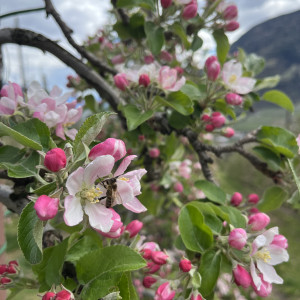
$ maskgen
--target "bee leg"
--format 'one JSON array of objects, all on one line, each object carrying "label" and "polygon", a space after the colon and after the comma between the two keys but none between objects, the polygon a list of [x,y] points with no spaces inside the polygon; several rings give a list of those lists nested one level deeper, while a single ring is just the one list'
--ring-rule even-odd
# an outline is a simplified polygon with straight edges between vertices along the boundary
[{"label": "bee leg", "polygon": [[99,201],[104,199],[108,197],[104,196],[97,199],[99,200]]}]

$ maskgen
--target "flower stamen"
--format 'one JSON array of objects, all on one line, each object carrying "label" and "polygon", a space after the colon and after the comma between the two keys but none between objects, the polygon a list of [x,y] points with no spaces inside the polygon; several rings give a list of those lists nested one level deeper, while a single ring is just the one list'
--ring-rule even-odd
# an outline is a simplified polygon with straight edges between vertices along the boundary
[{"label": "flower stamen", "polygon": [[266,263],[270,261],[271,260],[271,256],[269,251],[265,249],[263,249],[259,251],[253,256],[257,259],[263,260]]},{"label": "flower stamen", "polygon": [[103,192],[101,191],[99,187],[93,187],[89,189],[85,189],[81,191],[80,196],[83,200],[88,201],[91,203],[98,203],[99,201],[99,199],[98,199]]}]

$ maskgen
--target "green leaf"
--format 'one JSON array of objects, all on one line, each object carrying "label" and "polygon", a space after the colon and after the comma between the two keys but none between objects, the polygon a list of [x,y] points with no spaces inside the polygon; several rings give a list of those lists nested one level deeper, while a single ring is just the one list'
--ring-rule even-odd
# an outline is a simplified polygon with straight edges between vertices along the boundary
[{"label": "green leaf", "polygon": [[154,11],[156,10],[155,3],[153,0],[118,0],[117,3],[117,7],[120,8],[129,8],[139,6],[143,8],[148,9],[152,11]]},{"label": "green leaf", "polygon": [[172,114],[168,116],[168,120],[170,125],[171,126],[176,129],[182,129],[186,127],[186,126],[190,124],[191,118],[187,116],[184,116],[176,111],[172,111],[171,113]]},{"label": "green leaf", "polygon": [[117,245],[100,249],[89,253],[82,257],[78,262],[76,267],[78,279],[80,282],[84,284],[94,280],[101,275],[110,272],[126,272],[136,270],[145,267],[146,263],[140,254],[128,247],[121,245]]},{"label": "green leaf", "polygon": [[260,201],[257,207],[260,211],[265,212],[271,211],[276,209],[280,207],[284,201],[288,199],[288,194],[285,190],[278,186],[274,186],[267,189],[264,193],[263,197]]},{"label": "green leaf", "polygon": [[6,145],[8,146],[1,146],[0,149],[0,164],[4,162],[13,164],[19,162],[24,155],[25,153],[24,151],[19,149],[12,146]]},{"label": "green leaf", "polygon": [[193,39],[191,46],[191,50],[196,51],[201,48],[203,44],[203,40],[196,34]]},{"label": "green leaf", "polygon": [[280,168],[281,160],[279,156],[274,152],[268,148],[261,146],[257,146],[253,148],[253,151],[257,153],[263,160],[267,162],[270,168],[274,170],[279,170]]},{"label": "green leaf", "polygon": [[92,111],[94,113],[98,112],[97,111],[98,104],[93,95],[87,95],[84,97],[85,103],[85,107],[86,107]]},{"label": "green leaf", "polygon": [[292,161],[288,159],[288,163],[290,168],[295,182],[298,190],[299,195],[300,197],[300,182],[298,177],[294,168],[293,163]]},{"label": "green leaf", "polygon": [[156,101],[166,106],[172,107],[174,109],[181,114],[186,116],[192,114],[194,110],[193,107],[193,103],[189,97],[180,91],[176,92],[174,92],[170,93],[167,97],[167,99],[161,98],[163,97],[157,96],[155,97],[155,101]]},{"label": "green leaf", "polygon": [[179,36],[186,50],[190,48],[190,43],[187,38],[185,31],[182,25],[178,22],[177,22],[173,24],[170,29],[177,35]]},{"label": "green leaf", "polygon": [[78,158],[84,150],[84,144],[88,147],[101,131],[104,124],[109,116],[110,116],[115,113],[109,112],[104,112],[93,115],[86,119],[82,126],[80,128],[75,138],[74,143],[74,147],[73,149],[75,154],[75,158]]},{"label": "green leaf", "polygon": [[68,246],[68,239],[64,239],[61,244],[51,247],[45,249],[43,255],[43,259],[41,263],[37,265],[33,266],[33,270],[38,276],[38,280],[40,284],[40,292],[43,292],[49,290],[53,284],[57,285],[62,284],[63,278],[61,273],[65,258],[65,256]]},{"label": "green leaf", "polygon": [[180,233],[185,246],[189,250],[202,253],[203,252],[212,245],[213,241],[213,236],[212,232],[208,226],[204,224],[204,218],[202,214],[195,206],[188,204],[181,209],[178,222],[179,226]]},{"label": "green leaf", "polygon": [[287,110],[291,112],[294,112],[294,107],[293,103],[288,96],[284,93],[278,90],[272,90],[263,94],[262,98],[267,101],[278,105]]},{"label": "green leaf", "polygon": [[39,164],[40,158],[39,154],[36,152],[32,152],[30,156],[16,163],[0,163],[0,166],[5,169],[8,170],[8,176],[14,178],[25,178],[35,176],[37,175],[38,169],[35,167]]},{"label": "green leaf", "polygon": [[144,26],[145,31],[147,39],[147,44],[150,50],[154,55],[158,55],[160,52],[164,44],[165,39],[164,38],[164,32],[163,28],[157,26],[152,22],[146,22]]},{"label": "green leaf", "polygon": [[39,196],[42,195],[48,195],[56,189],[56,182],[52,182],[46,185],[44,185],[37,189],[32,191],[35,194]]},{"label": "green leaf", "polygon": [[230,46],[228,39],[223,29],[220,29],[213,32],[213,36],[216,42],[217,46],[217,54],[219,62],[223,65],[226,60],[228,52],[229,52]]},{"label": "green leaf", "polygon": [[192,100],[194,101],[198,101],[203,98],[204,98],[203,92],[199,89],[197,85],[188,83],[187,83],[179,90],[187,96]]},{"label": "green leaf", "polygon": [[289,158],[293,158],[298,152],[298,148],[296,140],[294,134],[284,129],[279,127],[263,126],[259,131],[256,136],[258,140],[259,141],[268,145],[274,148],[275,151],[280,153],[284,155]]},{"label": "green leaf", "polygon": [[260,80],[257,80],[256,84],[253,90],[254,92],[258,91],[262,89],[269,88],[271,88],[276,87],[280,80],[280,76],[278,75],[274,75],[276,76],[267,77]]},{"label": "green leaf", "polygon": [[265,61],[264,58],[253,53],[247,56],[244,62],[244,64],[247,70],[248,71],[252,72],[252,76],[255,76],[262,72],[262,69],[263,71],[265,65]]},{"label": "green leaf", "polygon": [[200,181],[195,182],[195,186],[199,189],[201,189],[207,198],[212,201],[221,204],[225,204],[226,200],[226,195],[224,192],[224,191],[214,184],[208,181],[202,180]]},{"label": "green leaf", "polygon": [[216,252],[216,250],[207,250],[209,251],[205,252],[201,259],[201,264],[199,270],[200,273],[203,280],[202,281],[200,289],[201,294],[205,297],[209,295],[213,290],[219,276],[221,263],[221,255],[220,251]]},{"label": "green leaf", "polygon": [[26,259],[32,264],[38,264],[42,259],[43,254],[42,253],[42,245],[43,223],[38,217],[34,208],[34,203],[30,201],[23,210],[20,217],[18,225],[18,237],[17,235],[19,245]]},{"label": "green leaf", "polygon": [[229,216],[229,220],[232,225],[237,228],[245,228],[246,226],[246,222],[245,218],[241,213],[241,211],[234,207],[224,206],[219,206],[219,208]]},{"label": "green leaf", "polygon": [[131,275],[128,271],[128,273],[123,273],[123,274],[120,281],[118,285],[120,293],[120,297],[121,296],[123,300],[139,300],[139,298],[134,287],[132,283]]},{"label": "green leaf", "polygon": [[139,111],[139,109],[134,105],[130,104],[123,107],[122,110],[125,116],[127,123],[128,130],[130,131],[135,129],[146,121],[153,116],[154,112],[151,110],[144,112]]}]

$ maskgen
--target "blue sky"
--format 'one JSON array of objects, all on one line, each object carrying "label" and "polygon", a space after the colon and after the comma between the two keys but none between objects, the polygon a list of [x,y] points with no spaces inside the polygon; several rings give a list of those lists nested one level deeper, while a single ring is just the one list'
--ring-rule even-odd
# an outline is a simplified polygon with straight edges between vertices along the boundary
[{"label": "blue sky", "polygon": [[[84,40],[88,35],[97,32],[95,31],[109,21],[105,12],[110,8],[110,0],[52,0],[55,6],[63,18],[74,31],[73,37],[79,42]],[[240,29],[228,35],[232,42],[247,31],[254,26],[271,18],[300,9],[300,0],[233,0],[232,2],[236,3],[239,9],[239,15]],[[67,81],[66,76],[74,73],[67,67],[50,54],[45,55],[41,51],[28,47],[22,47],[22,54],[24,58],[24,64],[26,75],[27,85],[33,80],[37,80],[42,83],[45,78],[49,89],[54,85],[64,88]],[[62,46],[75,53],[71,47],[66,42],[60,30],[52,18],[46,19],[44,12],[37,12],[18,17],[19,26],[23,28],[29,29],[43,34],[54,40],[58,40]],[[5,65],[4,80],[8,80],[20,83],[20,67],[18,63],[19,47],[14,45],[5,45],[3,48]],[[28,1],[20,0],[0,0],[0,14],[4,14],[12,11],[39,7],[43,6],[43,0],[32,0]],[[16,17],[2,19],[0,24],[1,28],[16,26]],[[214,43],[205,33],[200,36],[206,40],[205,47],[210,48],[214,48]],[[199,5],[204,2],[204,0],[198,1]]]}]

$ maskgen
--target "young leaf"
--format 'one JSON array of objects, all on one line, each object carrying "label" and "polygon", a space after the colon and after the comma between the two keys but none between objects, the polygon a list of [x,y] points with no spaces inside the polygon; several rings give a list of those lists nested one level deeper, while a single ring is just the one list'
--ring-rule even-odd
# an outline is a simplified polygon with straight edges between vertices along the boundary
[{"label": "young leaf", "polygon": [[165,39],[164,38],[164,32],[163,28],[157,26],[152,22],[146,22],[144,26],[145,31],[147,39],[147,43],[150,50],[154,55],[158,55],[160,52],[164,44]]},{"label": "young leaf", "polygon": [[293,103],[288,96],[284,93],[280,91],[276,90],[272,90],[263,94],[262,98],[267,101],[278,105],[287,110],[291,112],[294,112],[294,107]]},{"label": "young leaf", "polygon": [[202,180],[200,181],[195,182],[195,186],[199,189],[201,189],[207,198],[212,201],[221,204],[225,204],[226,200],[226,195],[224,192],[224,191],[214,184],[208,181]]},{"label": "young leaf", "polygon": [[278,186],[273,186],[275,187],[271,187],[265,191],[263,197],[260,201],[258,205],[258,209],[263,212],[266,212],[274,210],[280,207],[285,200],[287,199],[288,195],[288,194],[285,190]]},{"label": "young leaf", "polygon": [[26,153],[18,148],[13,147],[13,146],[6,145],[0,147],[0,164],[3,163],[9,163],[13,164],[19,162],[24,155]]},{"label": "young leaf", "polygon": [[131,273],[129,272],[125,273],[123,273],[123,274],[120,281],[118,285],[120,291],[120,295],[122,298],[123,299],[138,300],[139,298],[134,287],[132,283]]},{"label": "young leaf", "polygon": [[43,223],[38,217],[34,208],[34,203],[30,202],[22,211],[18,225],[18,237],[17,235],[19,245],[26,259],[32,264],[38,264],[42,259],[43,254],[42,253],[42,245]]},{"label": "young leaf", "polygon": [[230,46],[228,39],[224,32],[224,30],[220,29],[215,31],[214,30],[213,36],[216,42],[217,46],[217,54],[219,62],[223,65],[226,60],[228,52],[229,52]]},{"label": "young leaf", "polygon": [[239,228],[245,228],[246,226],[246,221],[244,217],[242,216],[241,211],[234,207],[224,206],[220,206],[220,209],[227,214],[228,214],[230,222],[234,227]]},{"label": "young leaf", "polygon": [[191,45],[191,50],[196,51],[201,48],[203,44],[203,40],[196,34],[195,35]]}]

